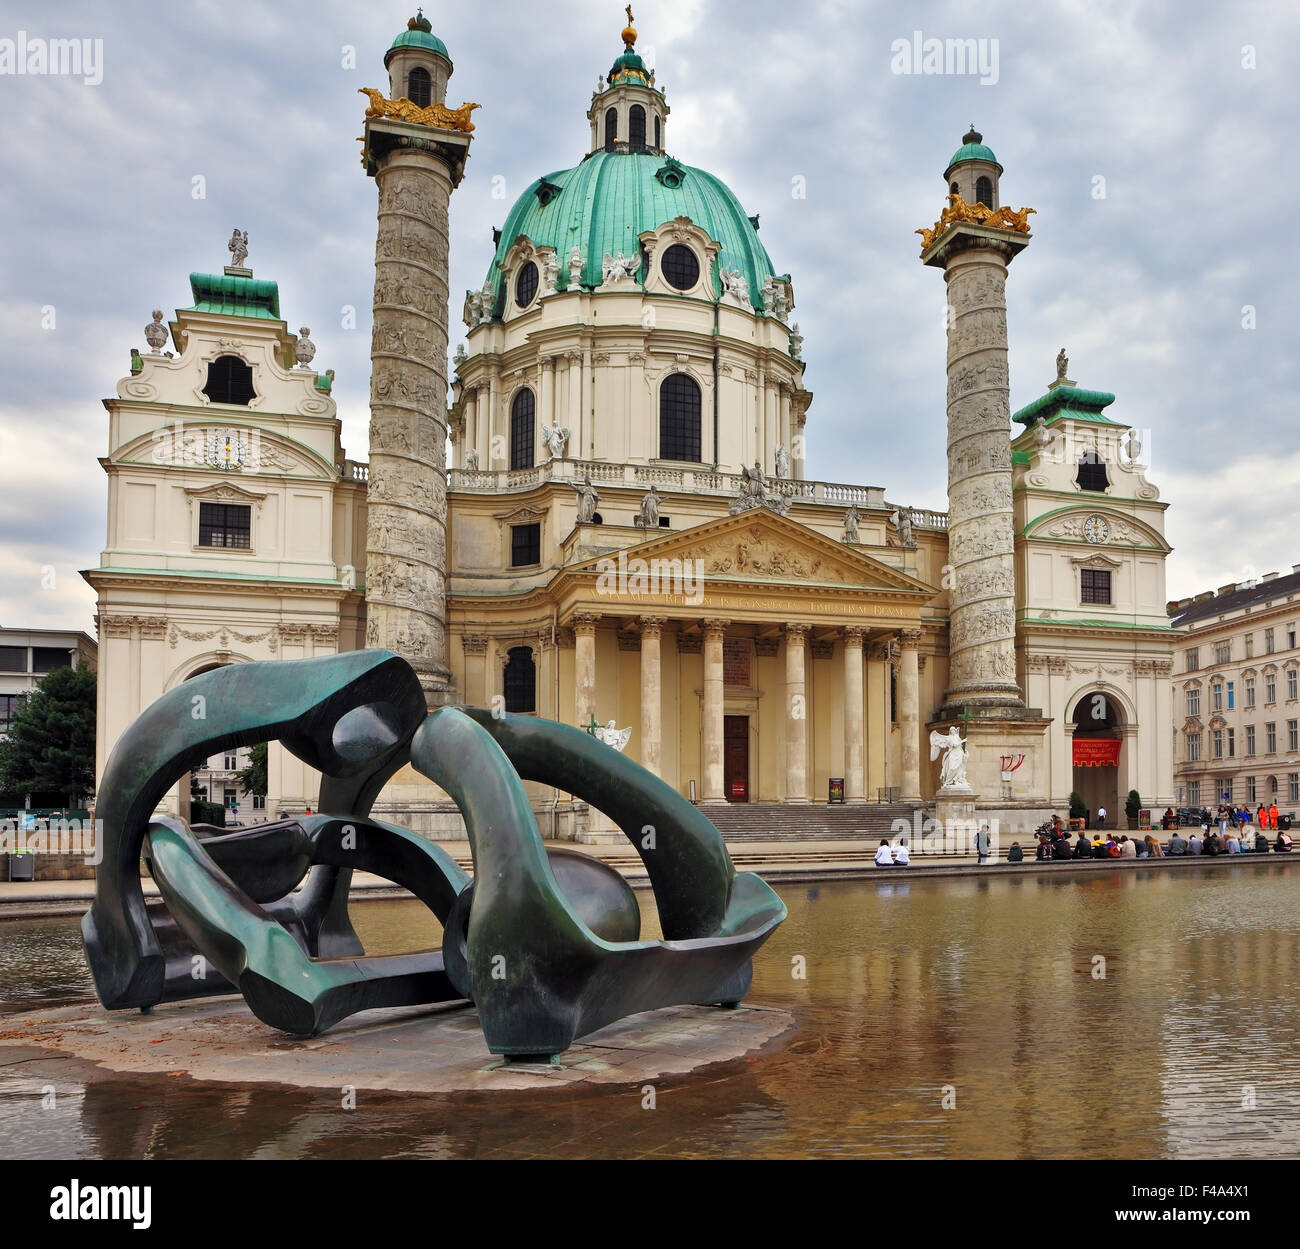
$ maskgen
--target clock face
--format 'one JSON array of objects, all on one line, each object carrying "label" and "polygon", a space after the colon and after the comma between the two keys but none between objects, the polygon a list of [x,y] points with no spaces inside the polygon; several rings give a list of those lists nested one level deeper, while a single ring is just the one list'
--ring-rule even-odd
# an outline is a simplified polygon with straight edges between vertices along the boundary
[{"label": "clock face", "polygon": [[1092,515],[1084,522],[1083,533],[1086,540],[1095,544],[1107,543],[1110,535],[1110,526],[1104,517],[1097,515]]}]

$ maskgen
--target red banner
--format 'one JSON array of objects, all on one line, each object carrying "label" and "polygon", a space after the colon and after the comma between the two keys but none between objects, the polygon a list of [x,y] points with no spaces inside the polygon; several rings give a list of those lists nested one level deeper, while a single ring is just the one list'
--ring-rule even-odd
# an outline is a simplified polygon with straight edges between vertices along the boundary
[{"label": "red banner", "polygon": [[1077,738],[1073,738],[1073,765],[1078,767],[1118,766],[1121,740],[1108,738]]}]

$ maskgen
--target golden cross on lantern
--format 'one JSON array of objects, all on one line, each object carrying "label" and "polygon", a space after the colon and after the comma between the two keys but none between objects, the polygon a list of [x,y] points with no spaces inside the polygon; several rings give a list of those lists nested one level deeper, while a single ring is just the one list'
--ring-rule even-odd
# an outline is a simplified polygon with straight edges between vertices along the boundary
[{"label": "golden cross on lantern", "polygon": [[629,4],[626,8],[629,24],[634,24],[634,20],[632,6]]}]

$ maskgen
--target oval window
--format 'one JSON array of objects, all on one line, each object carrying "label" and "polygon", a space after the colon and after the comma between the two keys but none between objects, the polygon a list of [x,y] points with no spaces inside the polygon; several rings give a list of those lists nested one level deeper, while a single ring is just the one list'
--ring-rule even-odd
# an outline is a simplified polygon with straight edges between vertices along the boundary
[{"label": "oval window", "polygon": [[675,288],[682,291],[690,290],[697,285],[700,277],[700,269],[699,262],[694,252],[688,246],[677,244],[666,249],[661,262],[661,270],[667,282]]},{"label": "oval window", "polygon": [[529,307],[536,296],[539,284],[539,271],[535,262],[530,261],[519,271],[516,281],[516,302],[521,309]]}]

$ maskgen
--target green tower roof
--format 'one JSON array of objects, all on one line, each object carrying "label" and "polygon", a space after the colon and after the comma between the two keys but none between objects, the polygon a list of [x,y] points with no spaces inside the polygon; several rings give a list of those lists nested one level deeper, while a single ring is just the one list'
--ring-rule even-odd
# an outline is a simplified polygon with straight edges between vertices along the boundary
[{"label": "green tower roof", "polygon": [[769,276],[778,276],[752,222],[734,193],[716,176],[652,153],[596,153],[573,169],[549,174],[529,185],[508,214],[487,279],[496,296],[494,311],[498,316],[504,305],[504,276],[499,266],[518,237],[525,234],[537,247],[554,247],[561,270],[560,289],[568,289],[568,260],[576,244],[585,261],[580,284],[593,288],[601,283],[603,256],[608,254],[638,255],[640,235],[680,216],[687,217],[722,247],[714,273],[714,297],[722,294],[717,270],[737,268],[749,283],[750,302],[757,311],[763,311],[762,287]]},{"label": "green tower roof", "polygon": [[238,276],[191,273],[190,282],[195,303],[191,311],[268,320],[281,320],[277,283]]},{"label": "green tower roof", "polygon": [[954,154],[947,167],[948,173],[958,164],[968,161],[984,161],[998,166],[1000,172],[1002,168],[993,151],[982,142],[983,136],[972,127],[963,138],[963,144]]},{"label": "green tower roof", "polygon": [[1040,421],[1046,426],[1064,417],[1107,425],[1119,425],[1104,415],[1103,409],[1115,401],[1115,394],[1081,389],[1071,385],[1058,385],[1036,400],[1015,413],[1011,419],[1029,428]]},{"label": "green tower roof", "polygon": [[400,33],[394,40],[385,56],[384,63],[386,68],[394,53],[400,48],[409,47],[421,48],[441,55],[450,61],[450,55],[444,43],[436,36],[432,34],[431,25],[419,9],[415,18],[410,19],[407,30]]}]

